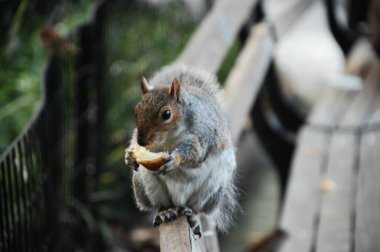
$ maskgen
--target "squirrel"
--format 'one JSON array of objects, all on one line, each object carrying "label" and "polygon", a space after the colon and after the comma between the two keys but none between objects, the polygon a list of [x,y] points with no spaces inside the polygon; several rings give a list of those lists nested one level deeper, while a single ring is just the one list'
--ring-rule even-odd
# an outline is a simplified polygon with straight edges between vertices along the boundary
[{"label": "squirrel", "polygon": [[[194,216],[198,213],[209,215],[215,220],[217,228],[221,231],[225,231],[229,228],[238,207],[237,199],[237,191],[234,184],[236,165],[235,152],[227,119],[222,107],[222,98],[223,94],[214,75],[203,70],[186,66],[171,65],[165,67],[151,78],[149,82],[143,77],[141,81],[142,99],[135,107],[136,126],[129,146],[126,151],[125,162],[134,168],[132,179],[134,195],[138,208],[143,211],[158,210],[153,222],[154,227],[174,220],[180,215],[186,216],[189,225],[195,235],[201,236],[200,227]],[[129,156],[129,152],[135,145],[140,145],[153,152],[170,151],[170,160],[155,172],[146,169],[140,169],[138,164]]]}]

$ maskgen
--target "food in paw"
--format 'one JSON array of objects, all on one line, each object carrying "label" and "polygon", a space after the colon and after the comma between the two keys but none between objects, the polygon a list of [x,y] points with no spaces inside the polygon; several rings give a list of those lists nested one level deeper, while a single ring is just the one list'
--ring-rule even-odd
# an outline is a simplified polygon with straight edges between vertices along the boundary
[{"label": "food in paw", "polygon": [[153,171],[157,171],[159,168],[170,160],[170,154],[167,152],[159,152],[157,153],[151,152],[144,147],[140,146],[135,146],[129,153],[129,154],[133,160],[134,160],[141,165],[148,169]]}]

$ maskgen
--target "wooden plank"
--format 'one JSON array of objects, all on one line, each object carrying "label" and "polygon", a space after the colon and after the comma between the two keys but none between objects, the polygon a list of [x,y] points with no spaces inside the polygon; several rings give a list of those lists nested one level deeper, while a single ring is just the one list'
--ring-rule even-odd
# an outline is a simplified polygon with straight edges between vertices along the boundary
[{"label": "wooden plank", "polygon": [[288,238],[283,244],[279,251],[288,252],[300,251],[305,252],[311,251],[315,235],[315,222],[319,209],[320,194],[319,187],[321,172],[324,166],[326,151],[328,151],[328,140],[329,136],[324,132],[306,127],[302,131],[298,140],[297,148],[293,162],[282,215],[280,222],[280,228],[287,233]]},{"label": "wooden plank", "polygon": [[325,96],[315,107],[311,113],[307,120],[310,124],[320,127],[330,128],[334,128],[338,126],[342,117],[343,117],[346,111],[348,106],[355,94],[354,92],[350,92],[339,89],[329,90]]},{"label": "wooden plank", "polygon": [[216,0],[212,10],[205,18],[181,54],[177,59],[175,63],[182,63],[202,68],[211,72],[215,73],[221,65],[224,58],[243,24],[249,17],[257,0],[238,0],[234,1],[228,0]]},{"label": "wooden plank", "polygon": [[[368,116],[368,117],[365,121],[365,123],[368,127],[370,129],[374,127],[379,129],[380,127],[380,87],[379,85],[376,96],[374,99],[376,101],[374,102],[371,110]],[[380,84],[380,79],[379,82]]]},{"label": "wooden plank", "polygon": [[372,68],[369,73],[369,76],[364,80],[362,89],[353,99],[351,103],[348,108],[347,112],[342,119],[340,123],[340,128],[349,128],[354,129],[359,128],[363,126],[367,118],[371,112],[371,107],[376,101],[376,96],[378,87],[378,83],[372,80],[378,75],[377,70],[379,68]]},{"label": "wooden plank", "polygon": [[362,138],[360,156],[360,163],[358,175],[355,227],[355,252],[380,251],[380,189],[380,168],[379,170],[380,157],[379,153],[380,147],[380,131],[365,133]]},{"label": "wooden plank", "polygon": [[246,44],[238,58],[234,67],[228,77],[224,88],[225,92],[225,109],[230,125],[231,133],[235,144],[236,144],[243,129],[247,117],[259,91],[270,64],[274,47],[274,41],[271,35],[270,29],[268,23],[261,23],[251,28],[250,36]]},{"label": "wooden plank", "polygon": [[[324,127],[332,128],[336,128],[345,115],[346,112],[350,110],[349,108],[354,99],[358,94],[358,92],[353,90],[346,90],[342,88],[336,88],[327,92],[324,98],[320,101],[311,114],[308,119],[308,122],[312,124]],[[352,75],[357,76],[363,72],[368,72],[361,69],[363,68],[368,68],[368,66],[362,66],[359,64],[363,64],[363,60],[361,56],[366,55],[368,56],[368,49],[366,43],[363,43],[366,45],[360,46],[356,46],[351,53],[347,63],[346,72],[348,75]],[[349,115],[345,120],[353,120],[349,118],[353,115]],[[368,86],[364,88],[368,89]]]},{"label": "wooden plank", "polygon": [[379,86],[380,80],[380,66],[378,62],[377,64],[373,66],[368,77],[366,81],[373,83],[372,85],[374,85],[376,90],[376,92],[375,90],[376,95],[374,98],[374,102],[371,109],[370,114],[366,121],[366,123],[369,127],[370,128],[373,126],[379,127],[380,125],[380,84]]},{"label": "wooden plank", "polygon": [[322,197],[320,218],[316,246],[316,252],[347,252],[351,251],[351,242],[353,238],[352,229],[352,223],[354,200],[353,192],[357,189],[355,184],[358,147],[357,139],[358,136],[352,133],[341,133],[337,132],[332,137],[327,166],[327,170],[323,182],[325,187],[322,192]]},{"label": "wooden plank", "polygon": [[277,36],[280,37],[286,34],[291,28],[303,13],[305,13],[308,8],[316,1],[312,0],[288,0],[286,1],[277,1],[273,4],[279,5],[274,7],[272,12],[269,11],[267,19],[273,24],[276,31]]},{"label": "wooden plank", "polygon": [[356,41],[348,55],[346,66],[346,73],[364,78],[368,75],[368,72],[378,60],[377,59],[376,54],[369,40],[365,37],[361,37],[358,41]]}]

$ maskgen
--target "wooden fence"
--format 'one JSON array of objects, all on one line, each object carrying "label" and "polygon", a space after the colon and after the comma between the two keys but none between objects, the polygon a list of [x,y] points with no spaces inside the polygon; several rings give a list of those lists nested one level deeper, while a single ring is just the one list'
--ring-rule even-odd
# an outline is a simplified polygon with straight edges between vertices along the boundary
[{"label": "wooden fence", "polygon": [[[66,55],[53,55],[47,62],[44,73],[43,90],[43,101],[39,111],[22,133],[9,147],[0,159],[0,250],[12,252],[33,251],[72,251],[76,248],[86,248],[91,251],[95,251],[101,247],[95,238],[89,246],[88,232],[83,232],[83,212],[87,202],[86,184],[89,178],[97,181],[97,175],[104,162],[104,141],[106,101],[104,75],[105,50],[103,37],[105,4],[99,3],[93,16],[93,20],[81,26],[76,33],[80,52],[74,57]],[[95,172],[90,175],[87,171],[88,165],[93,165]],[[96,39],[98,43],[92,43]]]}]

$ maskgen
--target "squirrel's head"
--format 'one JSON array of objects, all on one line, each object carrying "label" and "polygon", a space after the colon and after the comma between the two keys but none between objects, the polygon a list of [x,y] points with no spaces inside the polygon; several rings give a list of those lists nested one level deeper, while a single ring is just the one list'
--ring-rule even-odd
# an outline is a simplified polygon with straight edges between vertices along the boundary
[{"label": "squirrel's head", "polygon": [[135,106],[135,113],[137,129],[137,141],[139,145],[143,146],[152,151],[157,151],[170,150],[174,148],[179,135],[185,130],[185,124],[183,114],[184,112],[181,105],[183,98],[181,92],[181,83],[176,79],[174,79],[170,87],[162,87],[152,88],[148,83],[146,79],[142,77],[141,86],[143,94],[142,100]]}]

